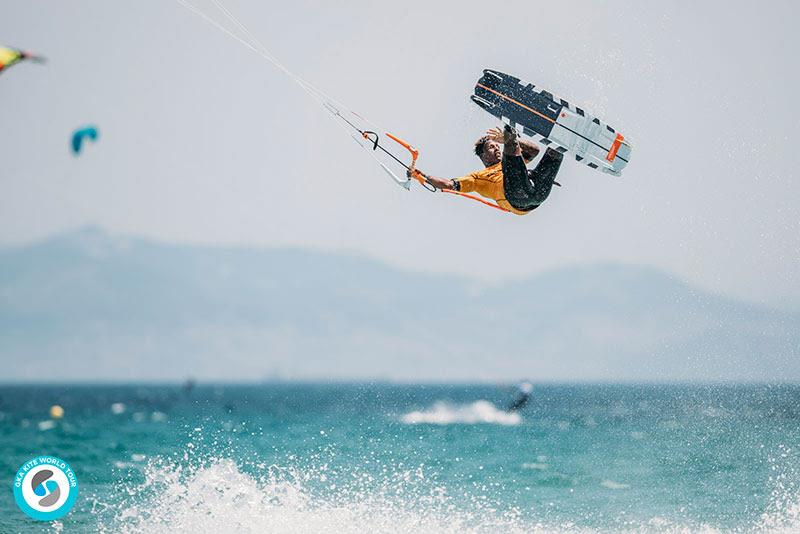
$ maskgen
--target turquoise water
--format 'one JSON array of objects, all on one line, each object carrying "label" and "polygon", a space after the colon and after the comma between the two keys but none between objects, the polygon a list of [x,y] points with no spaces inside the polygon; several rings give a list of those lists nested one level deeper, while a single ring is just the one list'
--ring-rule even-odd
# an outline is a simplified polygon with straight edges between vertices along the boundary
[{"label": "turquoise water", "polygon": [[[0,532],[79,531],[130,532],[465,532],[800,532],[800,386],[536,385],[531,403],[515,416],[499,409],[514,395],[513,387],[368,384],[266,384],[250,386],[14,386],[0,386],[0,485]],[[23,462],[38,454],[51,454],[67,460],[80,478],[81,494],[73,511],[58,523],[36,523],[16,509],[11,490],[12,477]],[[53,424],[47,414],[51,404],[63,405],[65,416]]]}]

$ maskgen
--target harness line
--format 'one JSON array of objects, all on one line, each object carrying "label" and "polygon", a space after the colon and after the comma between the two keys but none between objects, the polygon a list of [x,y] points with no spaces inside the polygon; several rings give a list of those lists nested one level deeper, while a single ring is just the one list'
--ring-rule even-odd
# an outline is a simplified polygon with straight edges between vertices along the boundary
[{"label": "harness line", "polygon": [[[218,0],[210,0],[213,5],[243,34],[244,38],[230,30],[191,3],[187,0],[176,0],[177,3],[204,20],[248,49],[256,53],[286,75],[301,87],[312,99],[333,116],[337,125],[350,135],[379,165],[396,183],[407,190],[410,189],[411,178],[400,178],[374,154],[379,149],[402,166],[425,188],[432,192],[438,190],[426,182],[422,174],[415,168],[418,151],[405,142],[382,129],[365,117],[354,112],[307,81],[284,66],[243,23]],[[341,110],[353,117],[365,122],[377,130],[383,131],[385,135],[410,151],[412,155],[412,162],[409,166],[379,143],[380,137],[375,131],[362,129],[344,115]],[[502,211],[509,212],[498,205],[475,196],[448,189],[442,189],[441,191],[473,200]],[[352,134],[348,127],[356,131],[362,139],[370,142],[366,146],[359,138]]]}]

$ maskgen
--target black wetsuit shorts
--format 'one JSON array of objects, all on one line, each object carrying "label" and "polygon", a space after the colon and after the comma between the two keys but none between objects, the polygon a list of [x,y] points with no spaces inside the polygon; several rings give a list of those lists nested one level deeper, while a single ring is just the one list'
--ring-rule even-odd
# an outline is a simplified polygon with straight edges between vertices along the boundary
[{"label": "black wetsuit shorts", "polygon": [[549,195],[563,159],[563,154],[555,150],[548,148],[537,166],[532,170],[528,170],[522,156],[514,156],[504,155],[502,161],[502,168],[504,180],[504,190],[507,200],[511,206],[520,211],[529,211],[534,209],[544,202]]}]

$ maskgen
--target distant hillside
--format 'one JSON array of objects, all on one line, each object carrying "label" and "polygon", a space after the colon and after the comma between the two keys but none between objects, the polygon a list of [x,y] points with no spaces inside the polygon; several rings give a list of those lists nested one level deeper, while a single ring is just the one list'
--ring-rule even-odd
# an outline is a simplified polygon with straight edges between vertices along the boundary
[{"label": "distant hillside", "polygon": [[204,380],[261,380],[267,378],[333,379],[511,380],[524,377],[534,380],[800,380],[800,315],[768,309],[704,293],[660,271],[635,266],[597,265],[562,269],[498,287],[488,287],[463,278],[406,272],[358,256],[287,249],[220,248],[166,244],[109,235],[90,227],[29,246],[0,249],[0,380],[178,380],[190,375]]}]

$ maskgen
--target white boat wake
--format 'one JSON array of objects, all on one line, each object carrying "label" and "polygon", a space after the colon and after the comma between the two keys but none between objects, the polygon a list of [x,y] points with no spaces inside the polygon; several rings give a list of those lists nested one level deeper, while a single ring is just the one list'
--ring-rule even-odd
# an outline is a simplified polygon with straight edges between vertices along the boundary
[{"label": "white boat wake", "polygon": [[520,424],[522,420],[521,416],[515,412],[507,412],[499,409],[491,403],[485,400],[481,400],[465,405],[452,405],[442,401],[436,402],[430,409],[410,412],[402,416],[401,421],[406,424],[434,424],[438,425],[461,424],[495,424],[512,426]]}]

